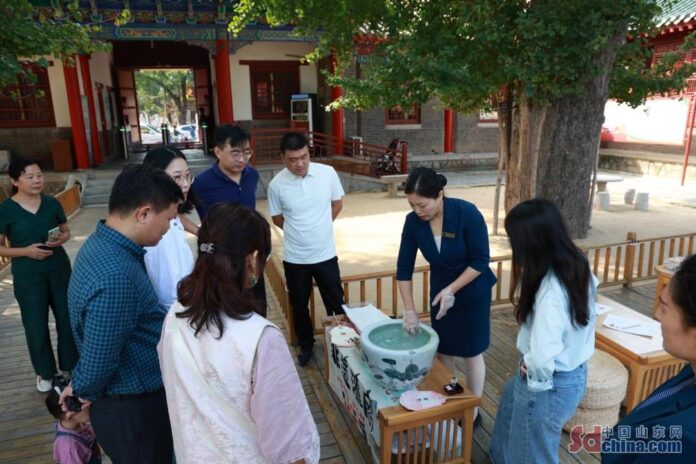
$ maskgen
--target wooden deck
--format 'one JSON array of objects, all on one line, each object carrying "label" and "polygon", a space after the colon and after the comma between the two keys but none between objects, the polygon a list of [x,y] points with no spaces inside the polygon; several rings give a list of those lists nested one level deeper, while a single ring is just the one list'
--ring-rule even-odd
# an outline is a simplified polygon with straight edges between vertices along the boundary
[{"label": "wooden deck", "polygon": [[[12,290],[12,277],[6,269],[0,276],[0,463],[50,463],[55,426],[43,403],[44,395],[35,391],[33,371],[29,359],[18,308]],[[368,451],[357,431],[337,405],[322,376],[323,362],[322,344],[317,342],[315,360],[307,367],[298,369],[306,396],[320,433],[322,464],[359,464],[367,462]],[[499,397],[504,384],[513,374],[518,356],[515,349],[516,324],[513,319],[510,308],[497,308],[492,311],[492,329],[491,346],[486,354],[487,376],[482,404],[483,424],[474,434],[473,462],[477,464],[489,463],[488,450]],[[655,282],[629,288],[607,289],[604,294],[645,314],[650,314],[655,288]],[[598,456],[585,453],[571,454],[567,451],[568,435],[564,434],[559,452],[562,463],[599,463]],[[71,223],[76,242],[68,251],[72,258],[82,240],[94,227],[95,221],[87,220],[82,231]],[[285,326],[276,302],[270,296],[269,318],[285,331]]]}]

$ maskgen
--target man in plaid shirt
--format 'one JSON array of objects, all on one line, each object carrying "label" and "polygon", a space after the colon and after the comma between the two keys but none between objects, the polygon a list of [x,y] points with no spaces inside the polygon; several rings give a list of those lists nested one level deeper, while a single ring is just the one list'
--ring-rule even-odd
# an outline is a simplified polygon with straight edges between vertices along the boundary
[{"label": "man in plaid shirt", "polygon": [[144,265],[144,247],[156,245],[169,227],[169,223],[176,215],[178,202],[183,200],[183,194],[177,184],[164,172],[140,165],[125,168],[115,181],[109,200],[108,219],[98,222],[96,230],[83,245],[76,258],[68,292],[71,323],[80,355],[79,361],[73,372],[71,385],[61,394],[61,402],[67,395],[76,395],[83,401],[91,401],[91,420],[99,442],[114,463],[171,463],[173,452],[171,433],[164,390],[156,350],[166,309],[160,306]]}]

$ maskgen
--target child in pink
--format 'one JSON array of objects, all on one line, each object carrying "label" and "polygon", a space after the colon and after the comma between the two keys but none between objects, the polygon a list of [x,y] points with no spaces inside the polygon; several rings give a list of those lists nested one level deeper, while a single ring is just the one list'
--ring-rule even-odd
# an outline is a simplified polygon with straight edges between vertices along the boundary
[{"label": "child in pink", "polygon": [[46,405],[49,411],[58,421],[56,425],[56,436],[53,449],[53,462],[59,464],[101,464],[101,453],[95,438],[95,432],[90,424],[89,415],[89,404],[83,405],[82,410],[67,418],[59,402],[59,395],[57,387],[48,394],[46,401]]}]

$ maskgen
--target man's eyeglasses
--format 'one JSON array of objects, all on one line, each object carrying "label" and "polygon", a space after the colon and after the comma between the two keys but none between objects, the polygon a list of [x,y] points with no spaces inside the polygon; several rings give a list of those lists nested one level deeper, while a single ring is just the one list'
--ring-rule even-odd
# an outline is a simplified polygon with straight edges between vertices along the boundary
[{"label": "man's eyeglasses", "polygon": [[234,159],[242,159],[240,158],[248,159],[253,155],[253,151],[251,149],[237,150],[239,149],[234,149],[229,151],[229,152],[233,158]]},{"label": "man's eyeglasses", "polygon": [[185,173],[187,174],[176,175],[172,177],[175,182],[179,185],[192,184],[193,180],[193,175],[190,173]]}]

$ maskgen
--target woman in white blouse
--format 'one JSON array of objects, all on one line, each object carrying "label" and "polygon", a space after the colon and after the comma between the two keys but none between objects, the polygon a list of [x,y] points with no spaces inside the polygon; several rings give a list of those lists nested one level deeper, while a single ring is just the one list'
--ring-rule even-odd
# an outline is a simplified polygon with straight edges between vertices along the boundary
[{"label": "woman in white blouse", "polygon": [[216,463],[263,464],[317,463],[319,459],[319,436],[286,341],[275,325],[258,314],[262,309],[251,290],[263,272],[271,247],[269,223],[257,212],[234,203],[217,203],[209,209],[199,231],[198,242],[199,253],[192,273],[183,279],[178,290],[178,300],[171,308],[164,321],[158,352],[167,401],[177,464]]},{"label": "woman in white blouse", "polygon": [[517,348],[521,354],[517,374],[506,384],[500,400],[491,441],[490,458],[495,463],[544,463],[559,462],[558,451],[563,426],[573,415],[584,393],[587,376],[587,361],[594,352],[595,301],[597,280],[591,273],[586,257],[573,243],[558,209],[549,200],[535,199],[521,203],[511,210],[505,220],[505,227],[513,253],[511,297],[515,307],[515,316],[521,327],[517,339]]},{"label": "woman in white blouse", "polygon": [[156,291],[160,304],[167,309],[176,301],[178,284],[181,279],[190,273],[193,267],[193,256],[185,236],[185,230],[195,235],[198,231],[198,226],[183,215],[191,212],[196,201],[190,188],[193,179],[188,167],[185,155],[177,148],[170,146],[164,146],[149,151],[143,160],[143,164],[148,165],[164,170],[179,186],[184,194],[185,202],[180,205],[177,217],[170,221],[170,228],[155,247],[146,247],[145,261],[146,269]]}]

